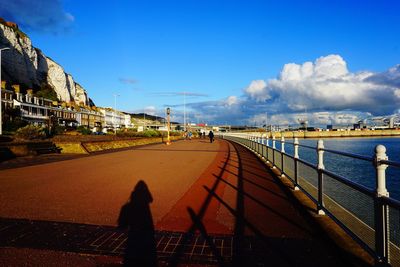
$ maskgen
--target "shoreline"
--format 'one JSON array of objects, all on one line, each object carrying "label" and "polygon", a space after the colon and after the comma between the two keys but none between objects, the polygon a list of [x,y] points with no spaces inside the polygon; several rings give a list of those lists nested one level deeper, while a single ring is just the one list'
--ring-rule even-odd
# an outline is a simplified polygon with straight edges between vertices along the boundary
[{"label": "shoreline", "polygon": [[250,133],[258,136],[262,135],[265,137],[272,138],[273,135],[276,138],[281,138],[282,136],[286,138],[295,138],[295,137],[303,139],[318,138],[360,138],[383,137],[400,137],[400,129],[393,129],[391,130],[364,130],[356,131],[352,130],[344,131],[310,131],[302,132],[298,131],[278,132],[256,132]]}]

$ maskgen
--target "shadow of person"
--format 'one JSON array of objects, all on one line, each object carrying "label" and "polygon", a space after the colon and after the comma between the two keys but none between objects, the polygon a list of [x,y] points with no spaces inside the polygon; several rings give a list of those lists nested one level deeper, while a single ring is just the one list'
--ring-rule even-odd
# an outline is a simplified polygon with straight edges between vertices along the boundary
[{"label": "shadow of person", "polygon": [[118,227],[124,229],[128,228],[128,238],[125,250],[124,261],[124,266],[141,266],[145,267],[150,266],[157,266],[157,260],[155,236],[155,232],[150,208],[150,204],[153,200],[150,192],[145,182],[141,180],[136,185],[130,196],[130,200],[122,206],[118,220]]}]

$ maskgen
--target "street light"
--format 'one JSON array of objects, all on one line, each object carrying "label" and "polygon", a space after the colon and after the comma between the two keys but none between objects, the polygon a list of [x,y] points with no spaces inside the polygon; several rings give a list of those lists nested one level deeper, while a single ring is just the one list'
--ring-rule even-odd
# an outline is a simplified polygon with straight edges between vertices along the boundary
[{"label": "street light", "polygon": [[170,109],[169,106],[166,110],[167,116],[167,140],[166,145],[170,145],[171,144],[170,139]]},{"label": "street light", "polygon": [[114,132],[116,136],[116,130],[117,132],[115,120],[117,109],[117,103],[116,105],[117,101],[116,103],[117,96],[121,96],[118,94],[113,94],[114,98],[114,113],[113,120]]},{"label": "street light", "polygon": [[1,82],[2,84],[1,75],[1,64],[2,60],[1,59],[1,55],[2,51],[3,51],[11,49],[7,47],[5,48],[0,49],[0,131],[0,135],[2,135],[2,96],[1,92],[2,88],[1,87],[2,87]]},{"label": "street light", "polygon": [[186,132],[186,92],[183,92],[184,98],[184,132]]}]

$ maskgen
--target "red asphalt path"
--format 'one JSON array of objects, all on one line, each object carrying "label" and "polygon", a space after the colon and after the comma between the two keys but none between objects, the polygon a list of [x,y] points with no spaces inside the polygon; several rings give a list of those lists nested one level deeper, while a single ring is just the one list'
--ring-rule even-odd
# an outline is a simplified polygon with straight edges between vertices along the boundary
[{"label": "red asphalt path", "polygon": [[[239,145],[220,140],[211,144],[205,140],[178,141],[169,146],[159,144],[128,150],[51,163],[0,171],[0,217],[73,222],[104,225],[115,225],[121,206],[127,201],[134,186],[140,180],[145,180],[154,199],[151,208],[154,222],[157,230],[186,231],[194,224],[186,209],[192,208],[209,234],[233,234],[238,237],[246,235],[260,236],[269,248],[266,252],[273,266],[297,266],[305,262],[310,266],[342,266],[342,260],[335,258],[338,252],[323,240],[293,202],[267,168],[254,154]],[[212,192],[206,191],[205,186]]]}]

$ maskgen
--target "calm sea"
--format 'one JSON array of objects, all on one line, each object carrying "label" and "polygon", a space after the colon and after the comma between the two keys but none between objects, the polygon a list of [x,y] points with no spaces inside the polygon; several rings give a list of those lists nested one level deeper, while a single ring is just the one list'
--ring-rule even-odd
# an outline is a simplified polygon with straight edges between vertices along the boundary
[{"label": "calm sea", "polygon": [[[374,157],[374,149],[376,145],[380,144],[386,147],[389,160],[400,162],[400,137],[388,137],[386,138],[329,138],[323,139],[325,148],[357,154],[370,157]],[[374,166],[369,162],[336,155],[331,153],[325,152],[324,157],[324,164],[326,169],[336,173],[348,179],[363,185],[374,190],[376,182]],[[400,200],[400,168],[392,167],[388,167],[386,174],[387,189],[391,197]],[[311,163],[316,164],[317,160],[316,151],[311,149],[299,147],[299,157]],[[299,139],[300,144],[316,147],[318,139]],[[285,144],[285,151],[293,156],[293,146],[289,144]],[[276,145],[280,150],[280,143],[276,141]],[[293,139],[287,139],[286,142],[293,142]],[[268,143],[272,146],[271,139]]]}]

